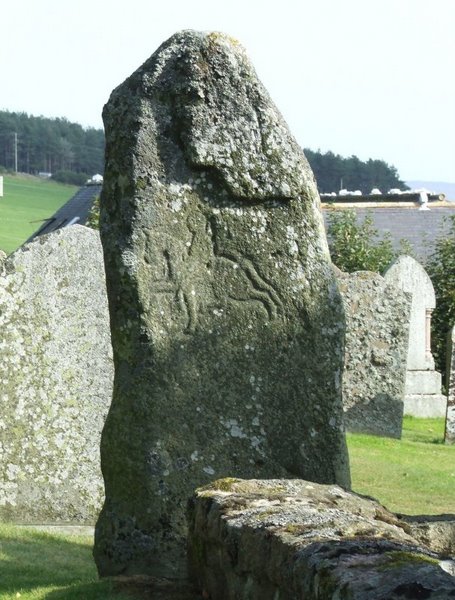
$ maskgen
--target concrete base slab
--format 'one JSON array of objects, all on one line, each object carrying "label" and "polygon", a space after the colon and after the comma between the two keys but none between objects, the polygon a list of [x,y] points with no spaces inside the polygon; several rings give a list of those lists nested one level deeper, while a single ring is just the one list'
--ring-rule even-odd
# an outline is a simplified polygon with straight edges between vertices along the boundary
[{"label": "concrete base slab", "polygon": [[432,370],[408,370],[406,376],[405,393],[408,395],[439,395],[441,392],[441,375],[439,372]]},{"label": "concrete base slab", "polygon": [[406,395],[404,403],[404,415],[408,415],[418,417],[433,418],[446,416],[447,398],[446,396],[439,394],[417,394],[415,395]]}]

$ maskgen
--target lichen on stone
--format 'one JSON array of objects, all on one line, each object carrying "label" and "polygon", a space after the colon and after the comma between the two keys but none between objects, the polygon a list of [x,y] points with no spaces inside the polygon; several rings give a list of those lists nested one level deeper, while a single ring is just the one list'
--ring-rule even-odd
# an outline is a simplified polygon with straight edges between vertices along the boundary
[{"label": "lichen on stone", "polygon": [[100,468],[99,449],[101,431],[111,399],[113,370],[102,254],[98,233],[86,228],[74,226],[43,237],[21,248],[7,258],[0,279],[0,415],[0,517],[5,520],[33,523],[93,523],[101,506],[104,494]]},{"label": "lichen on stone", "polygon": [[273,477],[300,476],[349,485],[348,457],[342,426],[341,388],[337,383],[342,364],[344,321],[341,301],[331,267],[314,178],[305,157],[240,46],[225,35],[185,31],[173,36],[113,93],[103,112],[106,132],[106,165],[101,205],[100,230],[104,247],[116,371],[113,401],[103,434],[102,457],[107,499],[96,528],[95,556],[100,573],[142,572],[174,577],[185,564],[186,498],[195,488],[224,477]]}]

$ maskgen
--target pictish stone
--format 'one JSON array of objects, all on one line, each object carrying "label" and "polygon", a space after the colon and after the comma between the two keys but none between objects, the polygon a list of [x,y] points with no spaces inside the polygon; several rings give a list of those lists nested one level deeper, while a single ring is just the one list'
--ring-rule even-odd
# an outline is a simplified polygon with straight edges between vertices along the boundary
[{"label": "pictish stone", "polygon": [[397,287],[410,294],[412,298],[409,337],[404,413],[419,417],[444,417],[446,412],[446,397],[441,394],[441,375],[434,368],[434,361],[431,351],[431,314],[436,305],[434,289],[430,278],[420,263],[410,256],[402,255],[388,268],[384,276],[388,283]]},{"label": "pictish stone", "polygon": [[455,443],[455,324],[449,333],[448,338],[447,361],[447,367],[446,371],[447,375],[447,391],[448,395],[447,400],[446,423],[445,428],[445,442],[451,444]]},{"label": "pictish stone", "polygon": [[341,388],[344,324],[342,305],[330,262],[315,182],[304,155],[259,80],[239,43],[223,34],[185,31],[167,40],[150,59],[113,92],[104,112],[106,135],[106,169],[101,204],[101,234],[105,256],[115,367],[114,398],[102,438],[102,463],[107,498],[96,528],[95,556],[100,574],[141,573],[165,577],[185,577],[186,503],[195,487],[220,476],[299,477],[349,486],[349,469],[342,422]]},{"label": "pictish stone", "polygon": [[365,271],[348,274],[337,270],[337,276],[346,314],[345,363],[343,375],[343,405],[346,428],[350,431],[360,432],[397,438],[401,438],[407,359],[411,297],[396,287],[387,283],[379,274]]},{"label": "pictish stone", "polygon": [[102,427],[111,401],[113,382],[113,367],[102,251],[98,232],[75,225],[42,237],[22,247],[4,261],[0,279],[0,519],[29,524],[93,524],[102,505],[104,493],[100,467],[99,447]]}]

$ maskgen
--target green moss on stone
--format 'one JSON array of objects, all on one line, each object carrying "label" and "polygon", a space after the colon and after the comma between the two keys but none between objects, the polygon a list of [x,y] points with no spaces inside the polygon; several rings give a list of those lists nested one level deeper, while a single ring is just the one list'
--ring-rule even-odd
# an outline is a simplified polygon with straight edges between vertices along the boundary
[{"label": "green moss on stone", "polygon": [[439,564],[438,560],[428,556],[415,552],[398,551],[394,551],[387,554],[387,562],[380,566],[378,569],[382,571],[390,569],[399,568],[406,565],[410,563],[422,563]]},{"label": "green moss on stone", "polygon": [[205,491],[216,491],[216,490],[228,492],[233,490],[233,486],[235,483],[239,483],[243,480],[236,478],[227,477],[222,479],[219,479],[211,483],[206,486],[200,488],[200,490]]}]

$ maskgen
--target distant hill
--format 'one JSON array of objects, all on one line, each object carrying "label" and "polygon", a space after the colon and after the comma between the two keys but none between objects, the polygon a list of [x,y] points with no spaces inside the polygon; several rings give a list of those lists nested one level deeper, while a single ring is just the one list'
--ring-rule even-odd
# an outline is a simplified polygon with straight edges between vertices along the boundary
[{"label": "distant hill", "polygon": [[415,189],[424,188],[437,193],[444,193],[447,200],[455,201],[455,183],[444,182],[424,181],[419,181],[416,180],[412,181],[406,181],[406,183],[411,189]]}]

